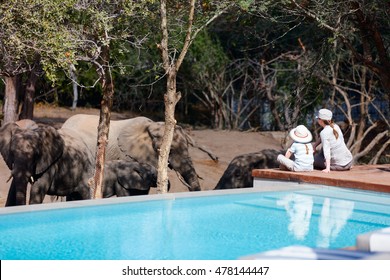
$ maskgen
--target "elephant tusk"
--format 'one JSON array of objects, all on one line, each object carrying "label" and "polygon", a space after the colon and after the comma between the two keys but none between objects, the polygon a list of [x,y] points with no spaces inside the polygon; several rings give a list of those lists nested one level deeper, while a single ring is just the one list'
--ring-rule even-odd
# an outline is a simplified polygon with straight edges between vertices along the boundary
[{"label": "elephant tusk", "polygon": [[30,176],[30,182],[32,185],[35,181],[33,176]]},{"label": "elephant tusk", "polygon": [[8,179],[7,179],[6,183],[7,183],[11,180],[12,176],[13,178],[12,173]]}]

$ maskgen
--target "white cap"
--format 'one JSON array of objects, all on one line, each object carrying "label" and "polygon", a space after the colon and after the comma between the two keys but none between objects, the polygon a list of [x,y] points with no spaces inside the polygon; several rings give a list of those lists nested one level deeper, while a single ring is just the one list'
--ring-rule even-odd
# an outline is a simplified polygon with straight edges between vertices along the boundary
[{"label": "white cap", "polygon": [[308,143],[312,141],[312,135],[310,131],[303,125],[300,125],[295,128],[291,130],[289,134],[292,139],[296,142],[301,143]]},{"label": "white cap", "polygon": [[329,121],[332,120],[332,112],[330,110],[326,109],[320,109],[316,118],[319,119],[325,120]]}]

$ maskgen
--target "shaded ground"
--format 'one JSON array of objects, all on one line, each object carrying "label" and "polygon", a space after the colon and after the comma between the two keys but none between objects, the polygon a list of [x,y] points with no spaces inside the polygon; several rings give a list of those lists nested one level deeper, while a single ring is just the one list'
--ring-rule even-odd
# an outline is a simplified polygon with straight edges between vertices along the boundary
[{"label": "shaded ground", "polygon": [[[205,148],[219,158],[218,162],[214,162],[206,153],[196,148],[191,148],[190,151],[197,173],[201,177],[200,182],[202,190],[210,190],[214,188],[226,168],[232,159],[238,155],[270,148],[276,149],[280,149],[284,133],[270,132],[246,132],[213,130],[209,129],[192,129],[188,131],[197,144]],[[49,123],[58,128],[64,120],[77,113],[99,114],[99,111],[95,109],[77,109],[75,112],[65,108],[45,107],[37,106],[34,113],[37,121],[42,122]],[[0,155],[0,207],[4,206],[10,182],[6,182],[10,175],[10,172]],[[188,190],[177,178],[175,172],[170,172],[169,176],[171,183],[171,192],[181,192]],[[112,113],[112,119],[120,119],[134,117],[129,114],[124,114]],[[153,189],[151,193],[156,193]],[[50,201],[49,197],[46,201]]]}]

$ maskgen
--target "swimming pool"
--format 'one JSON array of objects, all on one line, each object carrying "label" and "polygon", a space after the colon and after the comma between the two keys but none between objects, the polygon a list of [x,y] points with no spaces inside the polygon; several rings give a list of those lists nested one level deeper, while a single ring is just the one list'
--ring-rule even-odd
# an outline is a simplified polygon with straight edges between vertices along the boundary
[{"label": "swimming pool", "polygon": [[9,213],[5,210],[0,211],[0,259],[27,259],[106,260],[142,260],[187,259],[210,260],[238,259],[243,256],[291,245],[302,245],[327,248],[340,248],[354,245],[358,234],[390,226],[390,195],[361,191],[354,191],[328,187],[324,188],[301,188],[294,191],[268,192],[261,192],[251,189],[227,192],[221,191],[212,191],[197,195],[190,193],[165,196],[152,195],[153,199],[137,198],[111,199],[97,205],[92,201],[83,201],[79,207],[74,207],[78,203],[57,203],[61,208],[46,210],[47,205],[40,206],[43,210]]}]

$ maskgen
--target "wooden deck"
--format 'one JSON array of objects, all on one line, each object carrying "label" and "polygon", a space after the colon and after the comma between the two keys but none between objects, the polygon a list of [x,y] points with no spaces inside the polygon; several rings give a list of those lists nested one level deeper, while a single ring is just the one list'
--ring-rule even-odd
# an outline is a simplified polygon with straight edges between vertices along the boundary
[{"label": "wooden deck", "polygon": [[364,165],[354,166],[350,171],[332,171],[329,173],[325,173],[321,171],[317,170],[310,172],[297,172],[283,171],[279,169],[256,169],[252,171],[252,176],[256,179],[272,179],[286,181],[290,181],[307,183],[341,187],[367,190],[390,193],[390,164],[384,165]]}]

